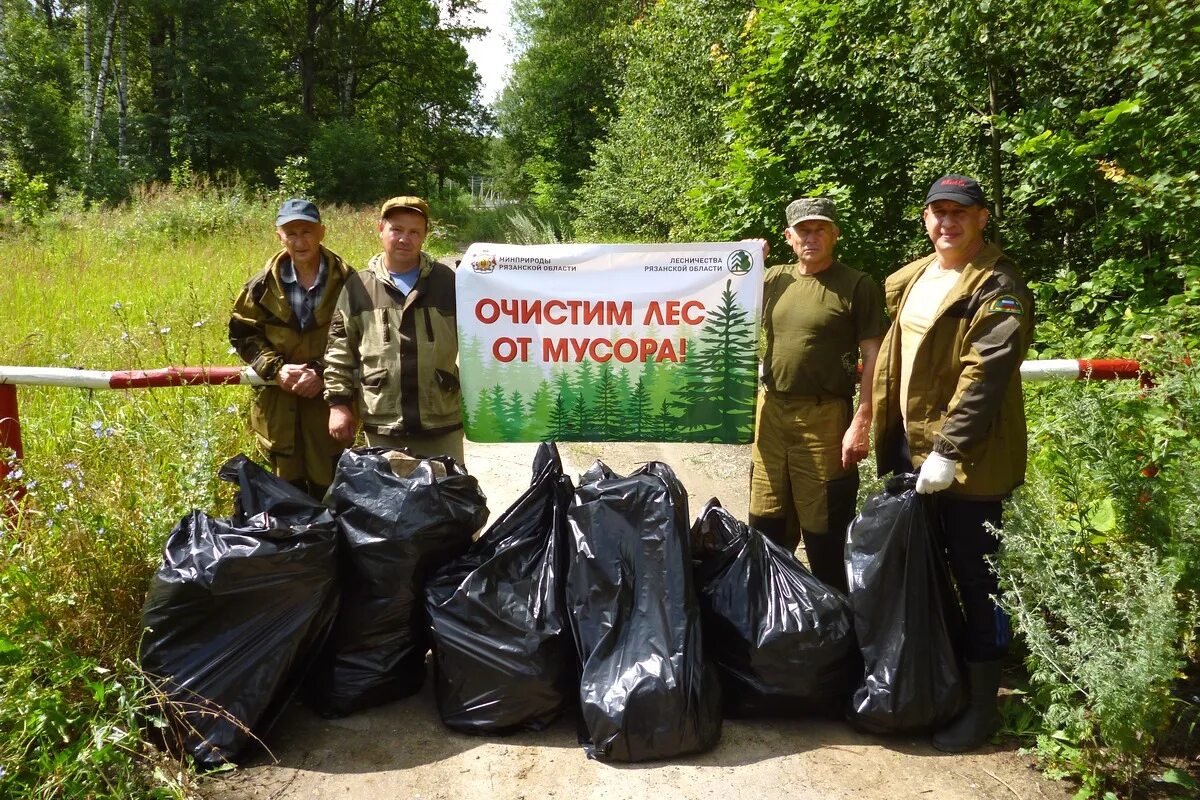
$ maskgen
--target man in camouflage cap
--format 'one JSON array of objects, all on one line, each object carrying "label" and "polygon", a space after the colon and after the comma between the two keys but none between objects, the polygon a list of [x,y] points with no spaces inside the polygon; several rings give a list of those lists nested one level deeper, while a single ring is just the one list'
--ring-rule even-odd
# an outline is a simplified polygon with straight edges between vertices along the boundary
[{"label": "man in camouflage cap", "polygon": [[857,463],[867,455],[872,417],[871,392],[862,392],[856,412],[853,406],[860,352],[866,376],[872,375],[885,325],[883,296],[875,279],[832,258],[839,233],[833,200],[817,197],[797,199],[787,206],[784,236],[797,258],[795,263],[772,266],[764,275],[763,318],[766,342],[752,456],[750,525],[790,550],[802,539],[811,571],[822,581],[844,592],[847,586],[842,554],[846,527],[854,516],[858,484]]},{"label": "man in camouflage cap", "polygon": [[430,210],[424,198],[401,195],[387,200],[381,207],[377,228],[383,249],[347,281],[334,313],[326,351],[325,398],[329,405],[329,436],[349,446],[360,420],[368,446],[407,448],[415,457],[451,456],[461,464],[464,459],[464,440],[457,355],[455,274],[449,266],[436,261],[422,249],[429,232]]}]

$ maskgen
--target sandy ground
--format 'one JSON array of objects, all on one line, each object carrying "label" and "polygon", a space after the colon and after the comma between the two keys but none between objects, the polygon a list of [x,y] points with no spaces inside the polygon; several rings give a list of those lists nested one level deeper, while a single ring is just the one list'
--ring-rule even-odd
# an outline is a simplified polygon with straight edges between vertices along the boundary
[{"label": "sandy ground", "polygon": [[[205,780],[200,789],[209,800],[329,798],[409,798],[425,800],[571,798],[740,798],[805,800],[823,798],[1070,798],[1068,786],[1044,780],[1011,741],[970,755],[948,756],[933,749],[923,737],[880,738],[859,734],[844,723],[803,719],[726,721],[719,746],[707,753],[663,763],[615,766],[588,760],[577,743],[574,719],[563,719],[545,731],[502,738],[478,738],[454,733],[440,724],[429,681],[419,695],[340,720],[324,720],[295,703],[265,740],[277,761],[263,753],[247,761],[240,770]],[[714,495],[736,516],[745,520],[748,500],[749,448],[719,445],[565,444],[564,446],[561,452],[569,473],[575,476],[599,456],[622,475],[639,462],[654,459],[670,463],[688,490],[692,515]],[[467,443],[467,466],[482,484],[494,519],[527,487],[535,444],[476,445]]]}]

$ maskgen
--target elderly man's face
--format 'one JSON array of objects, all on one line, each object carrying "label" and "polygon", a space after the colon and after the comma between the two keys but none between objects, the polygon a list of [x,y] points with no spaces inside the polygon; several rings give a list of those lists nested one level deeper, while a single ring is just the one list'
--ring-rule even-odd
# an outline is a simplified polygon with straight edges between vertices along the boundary
[{"label": "elderly man's face", "polygon": [[802,264],[811,267],[823,267],[830,263],[839,232],[838,228],[833,223],[823,220],[807,220],[785,229],[785,238]]},{"label": "elderly man's face", "polygon": [[288,253],[294,266],[302,270],[319,267],[320,259],[320,244],[324,238],[326,229],[323,224],[302,220],[293,220],[276,229],[281,243]]},{"label": "elderly man's face", "polygon": [[936,200],[924,209],[923,218],[928,235],[936,251],[943,259],[948,258],[971,257],[982,243],[984,230],[990,215],[986,208],[977,205],[965,206],[952,200]]}]

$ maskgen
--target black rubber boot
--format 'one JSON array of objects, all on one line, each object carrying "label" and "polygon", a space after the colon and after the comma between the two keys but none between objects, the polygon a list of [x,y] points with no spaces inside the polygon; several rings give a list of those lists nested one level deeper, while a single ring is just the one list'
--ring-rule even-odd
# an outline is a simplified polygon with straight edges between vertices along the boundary
[{"label": "black rubber boot", "polygon": [[942,752],[959,753],[975,750],[985,744],[998,726],[1000,721],[996,703],[996,697],[1000,682],[1001,661],[996,660],[983,662],[968,662],[968,708],[950,724],[933,735],[932,742],[934,747]]}]

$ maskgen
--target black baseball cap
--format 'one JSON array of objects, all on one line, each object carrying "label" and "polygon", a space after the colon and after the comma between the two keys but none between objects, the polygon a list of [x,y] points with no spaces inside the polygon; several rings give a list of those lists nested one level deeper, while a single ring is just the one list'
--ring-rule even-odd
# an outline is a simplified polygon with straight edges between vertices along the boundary
[{"label": "black baseball cap", "polygon": [[968,176],[955,174],[947,174],[935,181],[928,191],[925,201],[925,207],[938,200],[949,200],[965,206],[986,206],[986,200],[979,183],[974,179]]}]

